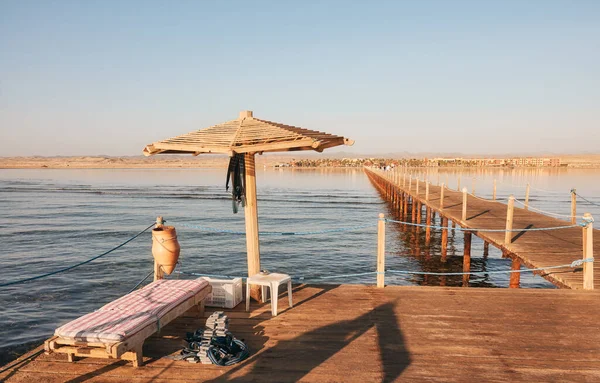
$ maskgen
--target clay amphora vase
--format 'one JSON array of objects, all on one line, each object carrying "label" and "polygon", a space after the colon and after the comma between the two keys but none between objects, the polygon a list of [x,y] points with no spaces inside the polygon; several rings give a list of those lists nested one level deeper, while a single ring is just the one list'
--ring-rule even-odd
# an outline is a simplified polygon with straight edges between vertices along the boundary
[{"label": "clay amphora vase", "polygon": [[178,242],[175,228],[171,226],[161,226],[152,230],[152,237],[153,241],[152,248],[152,253],[156,263],[160,265],[162,270],[167,274],[171,274],[175,268],[180,254],[180,246]]}]

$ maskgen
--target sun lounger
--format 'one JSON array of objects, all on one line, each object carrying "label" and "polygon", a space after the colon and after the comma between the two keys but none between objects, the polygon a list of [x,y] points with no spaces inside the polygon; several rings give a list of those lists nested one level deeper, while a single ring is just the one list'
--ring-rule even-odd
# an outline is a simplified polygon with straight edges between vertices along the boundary
[{"label": "sun lounger", "polygon": [[197,280],[158,280],[141,289],[126,295],[106,305],[94,312],[87,314],[56,329],[54,336],[45,342],[45,352],[67,353],[69,361],[73,361],[75,357],[92,357],[122,359],[133,361],[134,368],[142,365],[142,346],[146,338],[157,332],[168,323],[191,309],[197,308],[199,315],[203,314],[205,297],[211,292],[212,288],[206,280]]}]

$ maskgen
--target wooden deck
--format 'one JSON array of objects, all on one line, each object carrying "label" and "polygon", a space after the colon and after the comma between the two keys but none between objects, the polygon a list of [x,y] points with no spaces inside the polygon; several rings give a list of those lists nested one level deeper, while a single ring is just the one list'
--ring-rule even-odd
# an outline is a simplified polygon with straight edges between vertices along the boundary
[{"label": "wooden deck", "polygon": [[[440,210],[440,186],[429,185],[429,199],[425,200],[426,187],[424,182],[419,182],[419,194],[416,193],[416,182],[413,178],[411,190],[387,179],[378,172],[365,170],[375,186],[385,195],[389,196],[389,189],[393,188],[397,192],[406,194],[424,206],[428,206],[439,215],[447,218],[463,228],[496,229],[504,230],[506,226],[507,205],[501,202],[487,200],[468,194],[467,203],[467,219],[462,222],[463,193],[445,188],[444,193],[444,208]],[[567,264],[583,258],[582,227],[576,227],[559,230],[513,232],[512,243],[507,245],[504,243],[505,232],[495,232],[473,231],[472,233],[502,250],[506,256],[518,259],[527,267],[538,268]],[[543,228],[570,225],[572,223],[514,206],[514,214],[513,229]],[[583,275],[582,268],[566,268],[564,269],[549,270],[539,275],[562,288],[583,289]],[[594,262],[594,286],[600,288],[600,262]],[[600,233],[594,229],[594,249],[600,249]],[[409,222],[411,217],[410,212],[406,217]]]},{"label": "wooden deck", "polygon": [[245,313],[242,304],[227,313],[231,319],[230,329],[238,338],[244,338],[252,350],[252,357],[236,366],[222,367],[169,360],[162,357],[178,352],[185,332],[201,327],[205,319],[179,318],[164,328],[161,334],[149,338],[144,347],[145,366],[135,369],[127,362],[88,358],[69,363],[64,355],[40,355],[17,369],[0,374],[0,380],[9,382],[152,382],[254,381],[259,382],[387,382],[396,381],[479,382],[556,381],[583,382],[600,381],[600,291],[493,289],[389,286],[381,289],[356,285],[326,286],[301,285],[294,288],[295,307],[288,309],[285,294],[281,295],[279,307],[285,309],[276,317],[271,317],[268,305],[252,304],[253,311]]}]

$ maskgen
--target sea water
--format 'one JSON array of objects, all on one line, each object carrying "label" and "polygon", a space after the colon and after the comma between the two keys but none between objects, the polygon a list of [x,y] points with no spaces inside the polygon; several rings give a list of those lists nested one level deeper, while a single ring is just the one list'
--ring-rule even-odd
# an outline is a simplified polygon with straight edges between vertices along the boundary
[{"label": "sea water", "polygon": [[[176,227],[181,248],[180,263],[174,278],[194,278],[193,274],[243,276],[247,273],[244,212],[233,214],[231,194],[225,190],[225,169],[31,169],[27,170],[0,170],[0,237],[3,250],[0,259],[3,283],[43,274],[82,262],[112,249],[145,229],[159,216]],[[393,212],[370,183],[361,169],[269,169],[257,169],[259,226],[260,232],[261,269],[291,274],[295,281],[309,283],[375,284],[374,272],[376,265],[378,213],[390,216]],[[28,346],[39,343],[52,334],[55,328],[83,314],[90,312],[128,292],[152,270],[151,235],[148,231],[118,250],[70,271],[30,282],[0,288],[0,362],[5,362]],[[497,200],[504,200],[512,193],[517,199],[516,208],[524,200],[526,183],[530,183],[530,206],[568,221],[572,187],[590,202],[578,199],[578,214],[589,212],[600,217],[600,171],[564,169],[473,169],[414,169],[413,176],[456,189],[459,182],[480,197],[491,198],[494,179],[497,185]],[[462,232],[450,230],[447,259],[440,258],[440,230],[433,229],[430,246],[425,246],[423,234],[388,223],[386,246],[386,268],[411,271],[462,272]],[[473,236],[471,271],[505,271],[510,269],[510,260],[502,259],[500,251],[490,246],[489,254],[483,255],[483,241]],[[446,277],[387,274],[386,284],[408,285],[461,286],[462,276]],[[509,274],[471,276],[470,287],[508,287]],[[520,280],[522,288],[553,288],[552,284],[539,277],[525,273]]]}]

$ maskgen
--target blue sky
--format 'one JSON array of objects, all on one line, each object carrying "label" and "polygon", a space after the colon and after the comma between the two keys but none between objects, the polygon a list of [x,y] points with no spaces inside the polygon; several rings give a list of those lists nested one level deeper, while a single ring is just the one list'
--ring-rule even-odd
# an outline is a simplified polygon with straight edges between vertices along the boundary
[{"label": "blue sky", "polygon": [[357,153],[414,152],[462,152],[467,154],[600,152],[600,1],[305,1],[176,1],[0,1],[0,141],[3,147],[2,156],[35,155],[138,155],[147,143],[236,118],[240,110],[253,110],[256,117],[347,136],[357,141],[350,151]]}]

